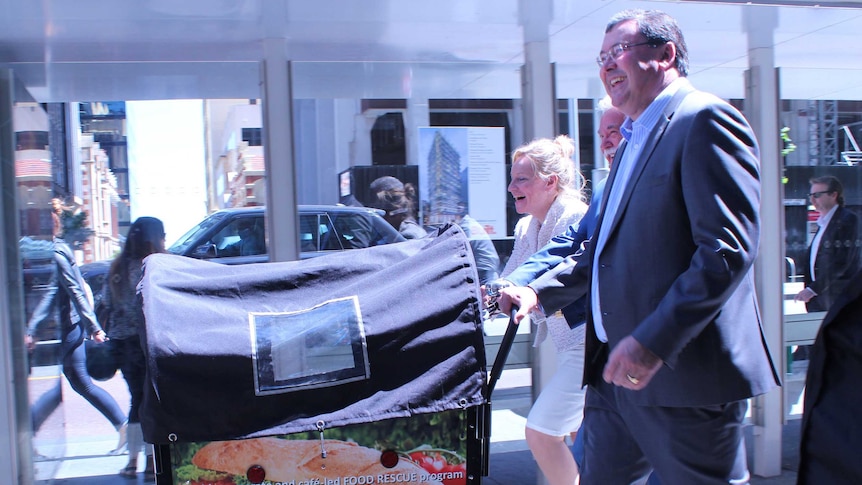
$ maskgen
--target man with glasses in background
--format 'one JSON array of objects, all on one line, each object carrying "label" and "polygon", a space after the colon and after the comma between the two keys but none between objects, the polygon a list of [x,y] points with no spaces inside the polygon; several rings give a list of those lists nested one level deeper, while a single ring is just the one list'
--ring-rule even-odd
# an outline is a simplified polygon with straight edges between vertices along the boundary
[{"label": "man with glasses in background", "polygon": [[749,478],[743,432],[748,398],[770,391],[780,382],[766,345],[756,299],[753,266],[759,243],[760,219],[759,149],[752,128],[738,111],[718,97],[696,90],[688,80],[688,50],[676,20],[661,11],[628,10],[615,15],[608,24],[598,59],[600,77],[614,105],[627,116],[621,130],[626,140],[620,145],[609,175],[596,232],[581,250],[573,246],[567,259],[527,286],[502,289],[498,302],[504,313],[517,304],[516,323],[537,307],[547,315],[588,293],[584,382],[588,387],[582,432],[586,434],[581,484],[642,483],[653,470],[663,484],[747,483]]},{"label": "man with glasses in background", "polygon": [[[796,295],[795,300],[804,302],[808,312],[828,311],[836,296],[842,292],[859,267],[860,249],[857,214],[845,207],[842,183],[837,177],[827,175],[810,179],[810,203],[819,214],[817,231],[809,248],[805,276],[805,288]],[[794,358],[799,359],[805,356],[795,354]]]}]

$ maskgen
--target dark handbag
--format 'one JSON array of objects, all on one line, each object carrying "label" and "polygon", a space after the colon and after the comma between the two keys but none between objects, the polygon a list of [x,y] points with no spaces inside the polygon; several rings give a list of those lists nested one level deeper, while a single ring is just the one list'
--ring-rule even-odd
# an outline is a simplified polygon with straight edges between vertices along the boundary
[{"label": "dark handbag", "polygon": [[86,350],[86,368],[90,377],[99,381],[105,381],[111,379],[116,373],[119,367],[119,363],[116,356],[114,343],[111,339],[101,343],[86,338],[84,342]]}]

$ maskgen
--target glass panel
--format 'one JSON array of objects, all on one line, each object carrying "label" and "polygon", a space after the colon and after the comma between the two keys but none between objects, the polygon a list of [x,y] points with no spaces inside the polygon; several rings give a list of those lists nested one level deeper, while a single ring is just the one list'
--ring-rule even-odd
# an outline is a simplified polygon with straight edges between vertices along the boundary
[{"label": "glass panel", "polygon": [[[82,476],[114,474],[130,461],[121,448],[111,454],[118,444],[118,430],[127,418],[131,399],[122,373],[94,382],[84,373],[84,346],[75,332],[80,332],[77,313],[60,304],[44,305],[47,311],[36,311],[45,296],[65,292],[57,284],[53,234],[56,220],[70,247],[70,265],[79,269],[98,301],[111,262],[124,244],[130,222],[144,214],[164,219],[173,239],[201,221],[207,213],[205,153],[223,147],[222,131],[212,130],[213,147],[205,147],[203,100],[180,100],[159,105],[136,101],[115,101],[51,104],[21,101],[10,112],[15,127],[3,144],[10,149],[10,171],[8,189],[14,191],[17,215],[4,214],[4,220],[18,220],[17,235],[3,240],[16,241],[22,269],[22,317],[13,322],[16,327],[14,355],[21,356],[21,374],[13,380],[20,388],[21,429],[33,426],[33,456],[22,450],[22,469],[33,470],[37,481]],[[263,170],[261,153],[248,152],[251,163],[243,178],[253,187]],[[29,353],[23,350],[25,328],[33,313],[47,315],[39,325],[33,324],[34,350]],[[265,235],[260,237],[264,244],[251,255],[241,251],[234,259],[251,258],[266,261]],[[241,71],[255,74],[250,91],[259,93],[258,62]],[[244,141],[260,148],[260,118],[250,134],[258,137]],[[259,210],[254,232],[264,234],[263,212]],[[220,111],[207,118],[220,128],[225,122]],[[243,228],[236,221],[230,233],[239,238]],[[190,122],[184,116],[193,111],[198,120]],[[214,111],[220,100],[212,100],[209,108]],[[138,463],[143,470],[145,461],[142,452]],[[249,104],[248,97],[231,104]],[[188,124],[176,130],[176,122]],[[53,150],[60,143],[64,151]],[[254,200],[252,190],[246,200]],[[167,128],[152,136],[159,127]],[[171,129],[181,136],[174,139]],[[215,208],[225,203],[216,200]]]},{"label": "glass panel", "polygon": [[[436,223],[474,220],[462,225],[474,235],[472,243],[476,259],[486,261],[480,282],[497,277],[513,248],[513,229],[519,217],[507,189],[512,149],[525,143],[521,93],[521,63],[519,59],[510,64],[458,62],[448,63],[292,62],[294,122],[299,203],[339,203],[379,207],[388,213],[405,208],[376,203],[379,192],[371,186],[382,177],[393,177],[413,190],[407,208],[424,231],[433,231]],[[502,381],[529,394],[531,340],[530,325],[522,325],[509,361],[519,368],[505,371]],[[484,146],[477,139],[469,149],[454,136],[443,136],[448,147],[424,145],[422,129],[432,131],[453,129],[476,135],[486,128],[499,130],[500,136]],[[442,197],[441,192],[434,194],[428,168],[435,162],[447,174],[446,193],[453,201],[448,219],[439,210],[432,219],[432,197]],[[581,153],[593,154],[595,130],[592,121],[592,100],[586,100],[575,115],[579,122]],[[504,317],[485,322],[486,344],[489,359],[494,357],[507,324]],[[478,214],[492,209],[500,214],[500,229],[490,236]],[[482,154],[489,170],[483,183],[470,177],[480,173],[478,164],[470,167],[471,155],[476,159]],[[403,229],[397,218],[387,217],[393,228]],[[567,117],[566,102],[561,102],[560,117]],[[323,249],[331,239],[320,235]],[[337,219],[332,230],[340,231]],[[391,196],[396,192],[384,191],[384,196]]]},{"label": "glass panel", "polygon": [[305,252],[315,252],[320,250],[320,241],[322,232],[321,227],[316,214],[304,214],[300,216],[300,251]]},{"label": "glass panel", "polygon": [[[36,102],[18,101],[12,108],[12,126],[15,134],[14,169],[19,227],[18,247],[23,279],[24,322],[15,321],[20,326],[12,335],[30,334],[27,352],[17,353],[27,357],[28,376],[22,394],[29,397],[29,419],[21,425],[32,430],[33,453],[36,478],[51,473],[58,465],[43,458],[64,452],[65,420],[63,393],[62,364],[64,352],[63,339],[70,333],[62,322],[73,314],[67,298],[65,304],[57,304],[58,278],[52,232],[66,232],[71,248],[80,248],[80,242],[87,237],[86,217],[77,206],[63,204],[63,188],[54,177],[50,139],[55,126],[50,122],[48,112]],[[66,183],[66,172],[58,180]],[[22,338],[17,345],[24,346]],[[59,140],[64,140],[61,132]]]},{"label": "glass panel", "polygon": [[[34,267],[22,272],[23,264],[17,264],[21,257],[20,228],[8,223],[2,226],[3,236],[0,240],[2,248],[4,286],[0,298],[0,306],[3,310],[0,320],[0,327],[8,337],[6,345],[0,349],[0,369],[9,379],[7,390],[12,395],[4,395],[2,426],[6,429],[18,428],[20,438],[19,443],[29,443],[31,421],[30,404],[43,395],[57,395],[50,390],[56,389],[57,378],[45,382],[46,386],[29,394],[28,380],[32,375],[24,342],[26,313],[31,313],[23,291],[24,281],[32,288],[43,287],[49,279],[50,272]],[[0,190],[5,201],[13,201],[12,205],[4,202],[0,208],[4,221],[18,221],[16,199],[38,201],[41,196],[36,190],[31,191],[19,184],[17,176],[17,141],[15,121],[16,117],[16,101],[23,102],[31,98],[19,96],[20,85],[9,69],[2,69],[0,73]],[[16,446],[14,451],[10,445],[0,446],[3,481],[32,480],[32,449],[28,446]],[[43,130],[19,126],[17,131],[30,132],[39,132]],[[26,147],[31,150],[39,148],[38,143],[26,143]],[[43,138],[38,135],[29,138],[33,140]],[[11,473],[17,466],[18,476]]]},{"label": "glass panel", "polygon": [[862,103],[855,101],[825,100],[784,100],[781,105],[783,158],[784,164],[786,265],[785,300],[787,352],[787,363],[785,385],[787,416],[800,418],[802,410],[802,388],[807,370],[809,351],[825,314],[860,266],[861,239],[858,220],[862,213],[862,174],[859,169],[860,154],[859,143],[862,125]]},{"label": "glass panel", "polygon": [[[524,143],[520,93],[520,65],[476,63],[294,63],[294,126],[298,178],[297,199],[303,204],[327,204],[327,210],[313,212],[319,219],[311,222],[300,207],[300,241],[304,244],[302,257],[309,257],[308,249],[338,250],[396,241],[395,236],[360,237],[356,228],[371,225],[381,234],[398,234],[398,229],[381,217],[336,214],[332,206],[342,198],[340,173],[362,168],[383,169],[348,192],[368,202],[371,181],[387,174],[420,187],[419,170],[409,171],[428,161],[429,150],[422,151],[418,142],[420,127],[494,128],[501,130],[500,142],[493,146],[493,162],[500,184],[476,205],[500,207],[503,229],[483,239],[485,251],[497,260],[494,269],[499,272],[512,248],[512,231],[518,217],[506,192],[511,149]],[[263,142],[260,104],[253,96],[241,99],[209,99],[201,101],[207,117],[208,160],[193,175],[180,171],[186,163],[162,164],[161,156],[141,155],[135,142],[142,121],[134,120],[136,101],[117,102],[87,103],[81,122],[82,131],[92,133],[91,159],[111,169],[98,174],[112,181],[100,200],[109,202],[98,207],[99,219],[92,221],[96,232],[92,244],[100,237],[104,247],[92,259],[106,264],[117,252],[125,238],[128,223],[145,213],[168,221],[185,213],[201,214],[169,229],[168,243],[205,218],[205,213],[225,207],[260,205],[266,200]],[[227,225],[221,222],[188,232],[171,251],[179,254],[209,242],[223,250],[240,239],[238,223]],[[581,158],[595,153],[592,99],[576,101]],[[199,207],[189,203],[174,181],[209,177],[206,193],[201,190]],[[87,279],[96,283],[105,277],[107,265],[87,264]],[[167,106],[151,120],[165,123],[176,116],[180,109]],[[417,220],[422,224],[423,196],[422,190],[414,196]],[[493,321],[488,327],[491,344],[504,327]],[[560,120],[570,120],[565,103],[559,103]],[[167,134],[150,145],[169,147]],[[241,262],[242,255],[236,255],[219,262]],[[575,131],[568,123],[560,123],[560,131]],[[21,191],[30,199],[42,196],[32,191]],[[485,233],[484,222],[470,226]],[[593,160],[581,160],[584,168],[592,167]],[[529,350],[529,337],[518,342]],[[324,366],[322,375],[336,369]],[[180,144],[193,144],[190,137]],[[455,179],[461,185],[460,173]]]}]

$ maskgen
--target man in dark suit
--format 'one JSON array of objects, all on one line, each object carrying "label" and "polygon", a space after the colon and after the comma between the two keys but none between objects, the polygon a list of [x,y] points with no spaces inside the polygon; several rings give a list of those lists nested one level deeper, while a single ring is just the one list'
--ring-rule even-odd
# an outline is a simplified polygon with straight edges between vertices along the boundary
[{"label": "man in dark suit", "polygon": [[858,217],[844,206],[843,186],[838,178],[828,175],[811,179],[809,197],[814,208],[819,213],[818,230],[809,248],[805,276],[805,288],[796,295],[795,300],[805,302],[807,312],[827,311],[838,294],[842,292],[848,283],[850,278],[859,268],[860,248],[858,240]]},{"label": "man in dark suit", "polygon": [[600,219],[592,240],[528,286],[503,289],[499,302],[503,311],[519,305],[515,320],[520,321],[531,309],[553,312],[589,291],[587,342],[584,382],[589,386],[584,420],[585,456],[581,484],[638,483],[654,469],[663,484],[746,483],[748,476],[742,425],[749,398],[769,391],[780,382],[766,346],[755,295],[753,268],[759,237],[759,152],[752,128],[737,110],[714,96],[695,90],[687,80],[687,48],[676,21],[660,11],[631,10],[619,13],[610,20],[598,59],[601,79],[614,105],[627,115],[622,131],[626,140],[618,149],[603,197]]},{"label": "man in dark suit", "polygon": [[862,463],[859,459],[859,451],[862,447],[862,427],[858,418],[859,411],[862,406],[862,389],[859,385],[859,377],[862,373],[862,270],[850,278],[842,294],[838,294],[825,317],[811,350],[807,376],[801,431],[800,460],[797,479],[799,484],[862,484]]}]

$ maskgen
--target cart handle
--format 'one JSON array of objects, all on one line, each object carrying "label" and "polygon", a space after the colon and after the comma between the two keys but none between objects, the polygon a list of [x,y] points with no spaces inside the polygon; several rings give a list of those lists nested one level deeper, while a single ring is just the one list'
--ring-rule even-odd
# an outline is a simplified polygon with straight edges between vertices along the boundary
[{"label": "cart handle", "polygon": [[500,377],[517,332],[518,326],[515,322],[515,318],[518,308],[513,306],[511,312],[508,324],[490,373],[489,380],[485,397],[486,401],[490,401],[491,395]]}]

